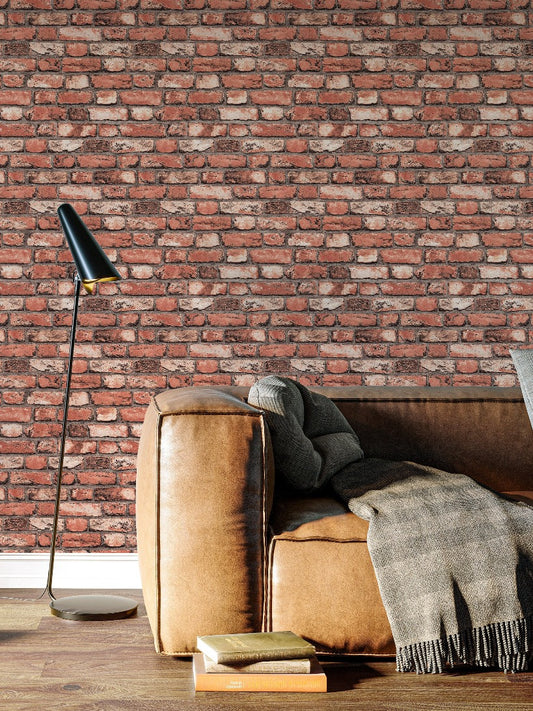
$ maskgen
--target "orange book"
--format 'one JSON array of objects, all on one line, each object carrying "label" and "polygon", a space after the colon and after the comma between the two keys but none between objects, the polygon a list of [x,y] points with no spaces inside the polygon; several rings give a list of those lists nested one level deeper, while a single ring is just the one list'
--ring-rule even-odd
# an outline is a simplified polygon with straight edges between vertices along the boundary
[{"label": "orange book", "polygon": [[322,668],[315,657],[312,658],[310,673],[250,673],[228,672],[206,672],[203,654],[193,654],[193,670],[195,687],[195,691],[236,691],[253,692],[257,691],[266,692],[327,692],[327,678]]}]

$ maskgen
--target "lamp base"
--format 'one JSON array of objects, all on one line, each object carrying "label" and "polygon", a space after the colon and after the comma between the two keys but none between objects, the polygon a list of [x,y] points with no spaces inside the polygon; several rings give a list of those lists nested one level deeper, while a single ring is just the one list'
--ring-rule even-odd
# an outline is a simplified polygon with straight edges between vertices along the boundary
[{"label": "lamp base", "polygon": [[125,597],[109,595],[76,595],[52,600],[50,604],[51,614],[64,619],[84,621],[110,620],[127,618],[135,614],[139,604],[135,600]]}]

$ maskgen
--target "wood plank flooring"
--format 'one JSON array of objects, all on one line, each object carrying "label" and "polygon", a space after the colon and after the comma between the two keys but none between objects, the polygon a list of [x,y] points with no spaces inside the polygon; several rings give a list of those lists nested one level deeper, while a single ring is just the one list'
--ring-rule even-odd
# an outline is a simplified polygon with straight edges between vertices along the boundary
[{"label": "wood plank flooring", "polygon": [[[155,653],[148,622],[142,602],[137,617],[113,622],[69,622],[50,615],[47,600],[27,602],[2,599],[2,595],[31,598],[38,597],[34,591],[0,591],[0,708],[12,711],[172,711],[178,710],[213,711],[268,710],[337,711],[351,710],[379,711],[533,711],[533,672],[515,675],[467,670],[457,670],[441,675],[397,674],[393,661],[340,659],[323,662],[328,678],[328,694],[253,693],[194,693],[190,660],[162,657]],[[120,592],[141,600],[140,592]]]}]

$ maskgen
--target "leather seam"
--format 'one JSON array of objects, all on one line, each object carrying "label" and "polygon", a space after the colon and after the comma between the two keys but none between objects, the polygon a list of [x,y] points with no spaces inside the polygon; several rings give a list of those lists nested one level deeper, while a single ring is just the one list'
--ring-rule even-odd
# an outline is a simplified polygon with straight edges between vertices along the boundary
[{"label": "leather seam", "polygon": [[266,631],[271,631],[272,627],[272,608],[273,586],[272,577],[274,550],[276,541],[272,538],[269,543],[268,558],[268,575],[267,579],[268,589],[268,596],[266,608],[267,608]]},{"label": "leather seam", "polygon": [[455,397],[457,398],[436,396],[432,397],[382,397],[362,396],[359,398],[332,398],[333,402],[340,403],[365,403],[369,402],[398,403],[443,403],[447,404],[460,403],[470,403],[474,404],[483,403],[499,403],[503,404],[524,402],[522,397],[500,397],[496,396],[492,397]]},{"label": "leather seam", "polygon": [[267,577],[267,520],[267,461],[265,423],[264,415],[260,414],[260,421],[262,444],[262,516],[261,520],[262,530],[262,539],[261,584],[260,586],[262,599],[261,602],[262,611],[261,620],[261,627],[264,631],[266,622],[266,606],[267,592],[265,588]]},{"label": "leather seam", "polygon": [[162,418],[160,410],[156,406],[158,414],[157,420],[156,449],[157,464],[156,469],[155,499],[154,503],[155,509],[155,519],[156,523],[155,530],[155,567],[156,583],[155,588],[156,600],[157,622],[157,639],[158,651],[162,653],[163,649],[161,630],[161,576],[160,572],[161,568],[161,540],[160,515],[161,461],[161,442]]},{"label": "leather seam", "polygon": [[362,543],[367,544],[367,539],[358,538],[342,539],[331,537],[323,537],[317,536],[301,538],[292,538],[282,537],[279,533],[272,538],[271,544],[279,542],[294,542],[298,543],[303,542],[318,542],[341,543]]},{"label": "leather seam", "polygon": [[201,410],[187,411],[171,411],[165,412],[158,410],[161,417],[174,416],[206,415],[223,416],[261,417],[262,413],[260,411],[250,412],[215,411],[211,410],[205,411]]}]

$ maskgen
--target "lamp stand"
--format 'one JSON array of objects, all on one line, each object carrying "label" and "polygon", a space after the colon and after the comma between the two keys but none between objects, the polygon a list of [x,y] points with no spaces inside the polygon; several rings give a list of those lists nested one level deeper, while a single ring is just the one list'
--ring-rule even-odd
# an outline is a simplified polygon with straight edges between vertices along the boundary
[{"label": "lamp stand", "polygon": [[49,594],[51,613],[56,616],[72,620],[106,620],[126,618],[135,614],[138,605],[136,601],[125,597],[110,595],[77,595],[56,599],[52,589],[52,583],[57,537],[65,447],[68,418],[69,402],[79,298],[81,283],[80,276],[76,273],[74,278],[75,286],[74,302],[70,341],[70,346],[64,404],[61,442],[59,460],[53,526],[50,550],[48,574],[46,587],[44,593]]}]

